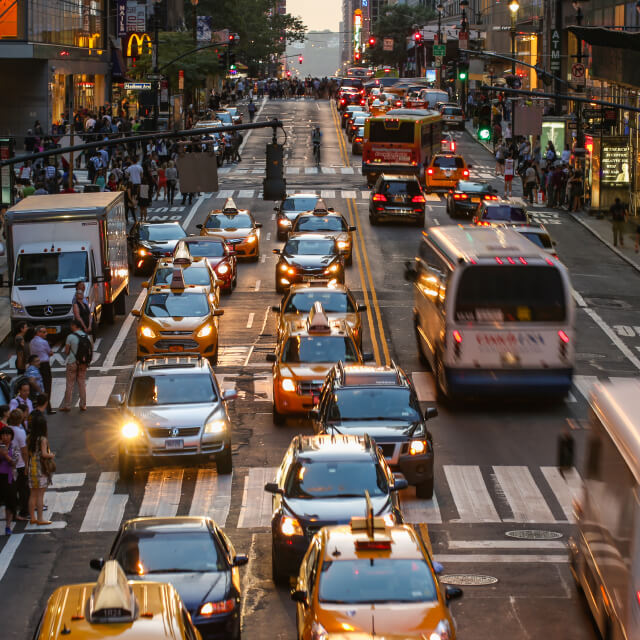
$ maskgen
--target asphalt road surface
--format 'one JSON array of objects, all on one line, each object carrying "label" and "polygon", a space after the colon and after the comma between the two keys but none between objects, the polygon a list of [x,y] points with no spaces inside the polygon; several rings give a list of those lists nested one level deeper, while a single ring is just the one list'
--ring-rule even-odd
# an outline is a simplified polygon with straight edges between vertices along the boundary
[{"label": "asphalt road surface", "polygon": [[[260,198],[269,128],[245,134],[241,163],[221,170],[219,193],[201,195],[190,207],[156,202],[149,212],[150,219],[182,221],[189,233],[230,194],[262,223],[260,262],[240,264],[237,290],[222,299],[220,362],[215,371],[225,388],[236,387],[240,397],[232,403],[234,468],[232,477],[217,477],[214,467],[161,468],[139,473],[129,489],[117,480],[118,410],[111,405],[110,394],[124,391],[135,357],[135,334],[131,316],[101,330],[89,376],[89,412],[52,415],[49,425],[52,448],[57,452],[58,475],[46,499],[50,528],[17,525],[11,538],[0,537],[0,600],[3,604],[2,640],[30,637],[49,594],[60,584],[96,579],[88,559],[107,554],[118,525],[125,519],[141,515],[210,514],[225,528],[239,553],[249,553],[249,565],[243,569],[243,627],[245,638],[295,638],[295,611],[287,590],[275,588],[270,577],[270,497],[261,489],[272,477],[293,434],[311,432],[303,420],[278,429],[272,424],[270,367],[264,357],[274,348],[275,317],[269,307],[279,301],[274,289],[276,234],[273,203]],[[573,582],[567,563],[566,542],[572,530],[572,490],[576,477],[562,478],[555,465],[558,434],[570,428],[580,445],[588,412],[586,396],[594,380],[637,375],[640,364],[640,275],[566,214],[538,208],[534,216],[548,224],[560,258],[570,269],[577,303],[577,361],[575,387],[564,404],[550,406],[501,401],[453,408],[439,407],[440,415],[432,422],[436,459],[435,499],[417,500],[412,487],[401,495],[407,519],[428,526],[436,558],[444,564],[446,575],[491,576],[490,584],[464,587],[464,598],[452,604],[461,638],[535,638],[583,640],[596,637],[592,622]],[[352,157],[337,128],[334,108],[327,101],[265,101],[258,118],[281,117],[286,129],[286,175],[288,192],[314,190],[358,227],[353,265],[347,271],[347,283],[367,306],[364,349],[375,353],[378,362],[396,361],[412,376],[424,407],[436,404],[432,378],[419,363],[412,330],[412,292],[403,278],[403,262],[414,257],[421,231],[413,227],[369,225],[367,187],[360,173],[360,156]],[[473,167],[471,176],[494,180],[492,157],[466,134],[458,134],[459,148]],[[450,223],[441,196],[429,195],[426,226]],[[310,133],[316,123],[323,131],[321,171],[313,167]],[[61,359],[54,366],[54,407],[60,402],[64,387]],[[127,310],[142,303],[141,278],[134,278]],[[0,368],[11,372],[11,345],[0,348]]]}]

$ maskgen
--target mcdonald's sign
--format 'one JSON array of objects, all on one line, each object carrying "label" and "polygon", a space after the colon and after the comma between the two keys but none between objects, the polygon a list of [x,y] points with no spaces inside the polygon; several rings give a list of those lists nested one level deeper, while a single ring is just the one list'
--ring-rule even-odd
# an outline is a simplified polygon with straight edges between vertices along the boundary
[{"label": "mcdonald's sign", "polygon": [[146,44],[149,54],[152,54],[153,46],[149,34],[145,33],[130,33],[127,40],[126,49],[126,56],[136,58],[142,55],[144,45]]}]

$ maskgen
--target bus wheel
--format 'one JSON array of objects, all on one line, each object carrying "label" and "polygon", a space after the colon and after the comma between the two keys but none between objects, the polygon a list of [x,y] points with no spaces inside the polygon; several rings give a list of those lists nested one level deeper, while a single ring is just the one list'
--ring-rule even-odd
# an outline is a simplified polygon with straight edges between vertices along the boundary
[{"label": "bus wheel", "polygon": [[440,356],[436,354],[434,365],[434,371],[436,398],[437,403],[445,403],[448,399],[446,388],[446,378],[443,365]]}]

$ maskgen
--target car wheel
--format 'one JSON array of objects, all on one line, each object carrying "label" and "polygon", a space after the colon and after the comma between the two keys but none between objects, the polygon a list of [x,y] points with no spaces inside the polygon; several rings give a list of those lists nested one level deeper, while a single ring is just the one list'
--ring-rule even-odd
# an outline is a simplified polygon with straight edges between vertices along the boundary
[{"label": "car wheel", "polygon": [[283,414],[277,411],[277,409],[275,403],[274,403],[272,412],[273,414],[273,421],[276,426],[282,426],[285,424],[286,420],[286,416]]},{"label": "car wheel", "polygon": [[433,498],[434,482],[433,477],[419,484],[415,485],[416,493],[416,497],[429,500]]},{"label": "car wheel", "polygon": [[369,218],[370,224],[373,226],[377,226],[378,222],[377,217],[371,214],[370,213]]},{"label": "car wheel", "polygon": [[255,256],[254,256],[249,260],[252,262],[258,262],[260,258],[260,251],[259,248]]},{"label": "car wheel", "polygon": [[216,343],[216,345],[215,350],[213,355],[209,357],[209,360],[212,366],[214,366],[218,364],[219,347],[219,343]]},{"label": "car wheel", "polygon": [[278,232],[277,237],[278,241],[286,241],[287,237],[286,235]]},{"label": "car wheel", "polygon": [[353,261],[353,257],[351,253],[345,260],[345,265],[350,266],[351,266]]},{"label": "car wheel", "polygon": [[118,457],[118,465],[119,477],[122,482],[129,484],[133,481],[135,470],[134,464],[132,460],[125,452],[121,450]]},{"label": "car wheel", "polygon": [[276,281],[275,286],[276,291],[277,293],[282,294],[284,293],[284,287],[281,285]]},{"label": "car wheel", "polygon": [[445,403],[448,399],[446,388],[445,372],[439,355],[435,356],[434,370],[436,401],[440,403]]},{"label": "car wheel", "polygon": [[216,465],[218,474],[223,475],[228,475],[232,473],[233,464],[232,461],[232,454],[230,444],[224,451],[222,455],[216,458]]},{"label": "car wheel", "polygon": [[416,342],[417,350],[420,363],[426,367],[430,370],[431,368],[430,362],[424,352],[423,343],[420,337],[418,329],[418,324],[419,320],[417,317],[414,321],[414,331]]},{"label": "car wheel", "polygon": [[289,577],[286,572],[283,572],[281,568],[278,566],[273,545],[272,543],[272,578],[275,585],[279,587],[289,587]]}]

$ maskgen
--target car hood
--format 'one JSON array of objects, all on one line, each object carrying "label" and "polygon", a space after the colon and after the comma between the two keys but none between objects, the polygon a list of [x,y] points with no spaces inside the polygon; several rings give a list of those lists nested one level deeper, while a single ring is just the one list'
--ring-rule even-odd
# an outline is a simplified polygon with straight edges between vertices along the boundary
[{"label": "car hood", "polygon": [[[363,496],[355,498],[319,498],[315,499],[285,498],[287,508],[293,515],[311,525],[316,524],[324,526],[331,524],[347,524],[353,516],[360,516],[366,512],[366,498]],[[384,515],[392,510],[389,495],[372,497],[371,500],[375,515]]]},{"label": "car hood", "polygon": [[154,407],[146,407],[127,406],[127,412],[138,420],[143,426],[150,427],[165,427],[174,426],[178,427],[191,426],[203,426],[208,419],[218,406],[218,402],[213,403],[189,404],[181,404],[165,405]]},{"label": "car hood", "polygon": [[[144,315],[144,324],[160,331],[194,331],[202,326],[207,320],[209,316],[185,317],[173,316],[164,318],[151,317]],[[169,339],[172,336],[161,336]]]},{"label": "car hood", "polygon": [[156,250],[169,251],[173,251],[176,245],[180,239],[172,239],[174,240],[160,241],[155,241],[147,240],[141,241],[141,244],[148,247],[153,251]]},{"label": "car hood", "polygon": [[253,230],[252,228],[229,228],[227,229],[206,229],[206,233],[209,235],[215,235],[223,238],[227,240],[236,239],[240,239],[245,238],[250,235]]},{"label": "car hood", "polygon": [[294,255],[296,256],[284,255],[284,259],[289,265],[304,268],[322,268],[327,266],[335,260],[336,256],[334,255]]},{"label": "car hood", "polygon": [[189,611],[197,610],[201,604],[207,601],[218,601],[226,599],[231,583],[231,572],[182,573],[169,573],[154,573],[141,576],[135,575],[133,579],[138,580],[170,583],[178,592]]},{"label": "car hood", "polygon": [[394,439],[411,437],[412,433],[420,423],[416,422],[397,420],[349,420],[347,421],[327,423],[327,431],[348,435],[363,435],[366,433],[376,440],[381,442],[387,439]]},{"label": "car hood", "polygon": [[295,364],[282,364],[280,368],[280,374],[284,376],[292,377],[296,379],[311,379],[324,380],[329,371],[336,363],[297,363]]}]

